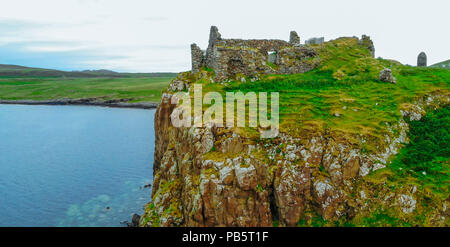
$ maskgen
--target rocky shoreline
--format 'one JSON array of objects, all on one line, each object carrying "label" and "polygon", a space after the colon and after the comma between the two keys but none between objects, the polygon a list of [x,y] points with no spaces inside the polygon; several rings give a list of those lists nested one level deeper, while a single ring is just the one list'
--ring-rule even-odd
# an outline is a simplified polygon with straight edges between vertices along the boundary
[{"label": "rocky shoreline", "polygon": [[65,98],[64,99],[46,100],[0,100],[0,104],[10,104],[33,105],[77,105],[98,106],[120,108],[127,108],[148,109],[157,109],[158,103],[149,102],[145,102],[129,103],[129,99],[111,100],[103,100],[96,98],[69,99]]}]

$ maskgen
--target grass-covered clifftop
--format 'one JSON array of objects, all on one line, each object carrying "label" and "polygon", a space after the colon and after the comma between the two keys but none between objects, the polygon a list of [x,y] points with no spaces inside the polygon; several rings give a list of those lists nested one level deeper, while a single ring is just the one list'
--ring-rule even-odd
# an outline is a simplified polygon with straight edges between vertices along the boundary
[{"label": "grass-covered clifftop", "polygon": [[[450,101],[450,70],[434,68],[420,68],[403,65],[395,61],[372,57],[370,51],[356,38],[340,38],[313,47],[318,53],[319,66],[304,74],[270,75],[218,83],[213,81],[214,71],[207,68],[194,75],[190,72],[181,73],[174,83],[184,82],[189,88],[194,83],[203,83],[203,94],[213,91],[224,93],[231,91],[256,92],[280,92],[280,138],[261,140],[257,128],[243,128],[221,129],[203,138],[200,133],[191,139],[200,138],[201,142],[192,143],[188,131],[174,130],[164,122],[165,116],[160,117],[160,141],[158,151],[162,169],[155,168],[154,199],[148,211],[149,218],[144,217],[143,223],[202,225],[226,224],[237,225],[266,225],[269,221],[275,225],[324,226],[421,226],[448,225],[449,189],[448,112]],[[397,84],[381,81],[378,74],[385,68],[391,69]],[[250,215],[261,210],[272,213],[272,219],[262,219]],[[191,169],[190,162],[194,164],[214,164],[207,168]],[[213,188],[220,188],[237,197],[225,197]],[[176,196],[182,196],[189,211],[184,211]],[[243,222],[231,214],[246,211]],[[207,193],[196,186],[203,183],[209,184]],[[176,92],[172,86],[165,90],[168,94]],[[160,114],[171,109],[164,104]],[[184,173],[180,176],[169,171],[176,170]],[[174,188],[166,186],[175,182],[180,183]],[[248,160],[236,166],[240,159]],[[209,216],[200,214],[205,209]],[[250,182],[241,184],[247,177]],[[203,206],[195,206],[200,201]]]},{"label": "grass-covered clifftop", "polygon": [[[204,93],[211,91],[227,92],[226,91],[280,92],[280,124],[281,130],[295,136],[302,136],[305,130],[329,128],[350,135],[361,134],[378,139],[383,139],[388,125],[397,124],[401,117],[401,110],[407,109],[417,100],[427,95],[435,93],[450,94],[450,72],[444,69],[432,68],[422,68],[406,66],[392,60],[372,58],[369,50],[364,46],[359,44],[357,38],[342,38],[314,46],[320,55],[321,66],[309,72],[303,74],[262,76],[260,80],[243,82],[237,81],[221,84],[210,83],[206,82]],[[397,80],[396,84],[379,81],[379,73],[384,68],[390,68]]]}]

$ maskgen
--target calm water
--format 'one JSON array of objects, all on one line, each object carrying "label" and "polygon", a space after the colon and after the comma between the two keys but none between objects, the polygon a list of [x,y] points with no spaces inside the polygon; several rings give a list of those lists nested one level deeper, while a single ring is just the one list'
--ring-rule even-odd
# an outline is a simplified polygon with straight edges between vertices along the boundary
[{"label": "calm water", "polygon": [[125,109],[84,106],[46,106],[0,105],[0,226],[121,226],[120,221],[130,221],[133,213],[141,214],[143,205],[150,199],[151,188],[142,189],[139,187],[152,182],[152,168],[154,144],[154,133],[153,126],[154,110]]}]

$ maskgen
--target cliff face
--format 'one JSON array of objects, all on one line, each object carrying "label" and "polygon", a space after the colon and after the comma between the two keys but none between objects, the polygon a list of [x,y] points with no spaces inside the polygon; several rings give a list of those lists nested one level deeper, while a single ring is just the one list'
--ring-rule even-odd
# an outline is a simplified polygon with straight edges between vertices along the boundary
[{"label": "cliff face", "polygon": [[[344,225],[350,221],[354,225],[362,225],[375,217],[388,217],[384,212],[389,211],[389,215],[396,215],[396,220],[404,222],[417,222],[420,216],[420,224],[438,226],[448,225],[449,203],[448,190],[445,200],[439,199],[415,182],[390,182],[391,172],[388,168],[390,161],[408,141],[408,121],[419,121],[428,110],[438,109],[449,104],[449,94],[447,90],[433,90],[416,98],[413,102],[401,105],[401,115],[396,122],[385,123],[381,135],[362,129],[356,132],[347,132],[339,128],[322,125],[304,125],[301,130],[291,131],[282,127],[278,138],[260,139],[258,134],[243,128],[214,127],[210,128],[174,128],[169,117],[175,106],[169,103],[174,92],[184,90],[192,91],[193,82],[213,80],[205,70],[195,74],[188,72],[179,74],[166,91],[156,112],[155,121],[156,143],[152,200],[146,207],[146,211],[140,222],[141,226],[283,226],[310,225]],[[367,144],[375,142],[375,148],[368,150]],[[339,114],[334,113],[333,118],[338,120]],[[347,114],[358,114],[357,109]]]},{"label": "cliff face", "polygon": [[[398,191],[392,191],[381,184],[363,180],[369,173],[385,167],[387,160],[397,153],[401,144],[407,141],[408,126],[403,119],[395,126],[391,126],[392,137],[386,136],[383,151],[375,154],[366,154],[350,140],[342,137],[341,133],[327,131],[312,133],[301,138],[294,138],[286,134],[267,142],[260,141],[240,135],[238,130],[222,128],[173,128],[170,123],[170,114],[173,108],[170,102],[170,94],[165,94],[155,115],[156,145],[152,201],[140,223],[144,226],[270,226],[276,224],[283,226],[295,226],[302,220],[310,220],[316,215],[322,216],[324,220],[337,220],[343,217],[350,219],[367,211],[369,214],[372,205],[381,205],[387,208],[392,207],[403,217],[408,218],[413,211],[422,206],[417,203],[419,193],[414,185],[406,185]],[[424,105],[419,104],[403,112],[405,117],[418,120],[422,117]],[[448,95],[435,95],[420,103],[435,107],[448,102]],[[445,225],[446,202],[436,207],[434,225]]]}]

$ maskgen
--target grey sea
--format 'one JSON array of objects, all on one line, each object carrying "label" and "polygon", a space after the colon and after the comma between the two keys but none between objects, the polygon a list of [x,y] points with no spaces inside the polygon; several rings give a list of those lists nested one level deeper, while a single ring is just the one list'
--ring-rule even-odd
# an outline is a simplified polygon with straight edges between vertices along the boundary
[{"label": "grey sea", "polygon": [[0,226],[123,226],[124,221],[130,221],[133,213],[142,214],[144,205],[150,198],[151,188],[143,188],[143,186],[152,182],[152,167],[154,147],[154,110],[129,109],[85,106],[60,106],[0,105]]}]

